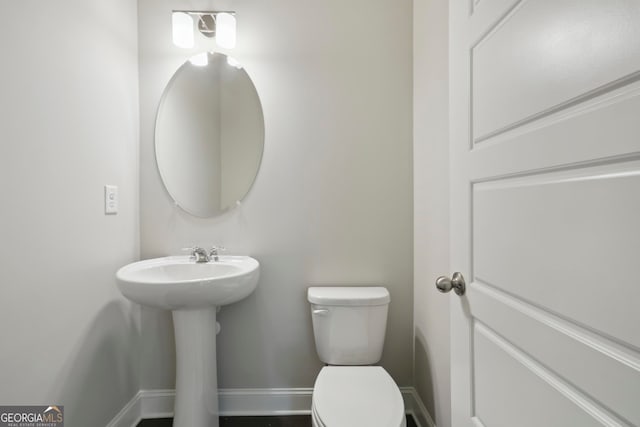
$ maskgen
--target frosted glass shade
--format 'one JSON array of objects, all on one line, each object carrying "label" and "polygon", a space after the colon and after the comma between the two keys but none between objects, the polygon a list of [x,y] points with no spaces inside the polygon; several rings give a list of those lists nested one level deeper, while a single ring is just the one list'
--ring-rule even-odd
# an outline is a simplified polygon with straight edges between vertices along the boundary
[{"label": "frosted glass shade", "polygon": [[180,48],[192,48],[194,45],[194,41],[193,20],[189,14],[182,12],[174,12],[172,15],[172,29],[173,43]]},{"label": "frosted glass shade", "polygon": [[236,44],[236,19],[232,14],[226,13],[219,13],[216,17],[216,42],[218,46],[228,49],[233,49]]}]

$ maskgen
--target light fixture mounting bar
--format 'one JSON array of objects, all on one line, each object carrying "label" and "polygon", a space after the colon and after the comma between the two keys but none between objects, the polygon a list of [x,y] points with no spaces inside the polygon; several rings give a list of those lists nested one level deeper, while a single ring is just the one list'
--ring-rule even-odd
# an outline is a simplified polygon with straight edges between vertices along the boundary
[{"label": "light fixture mounting bar", "polygon": [[197,27],[200,33],[206,37],[211,38],[216,35],[216,23],[217,15],[222,14],[230,15],[235,16],[235,11],[214,11],[192,10],[173,10],[172,13],[183,13],[187,14],[197,17]]},{"label": "light fixture mounting bar", "polygon": [[199,10],[177,9],[172,11],[173,40],[176,46],[184,48],[189,48],[193,47],[193,20],[196,20],[197,30],[204,36],[208,38],[216,37],[216,44],[221,47],[227,49],[234,49],[236,42],[236,11],[223,10]]},{"label": "light fixture mounting bar", "polygon": [[172,10],[172,12],[177,13],[184,13],[194,15],[216,15],[222,13],[230,14],[235,16],[236,12],[234,11],[221,11],[223,10],[216,11],[194,10],[183,10],[177,9],[179,10]]}]

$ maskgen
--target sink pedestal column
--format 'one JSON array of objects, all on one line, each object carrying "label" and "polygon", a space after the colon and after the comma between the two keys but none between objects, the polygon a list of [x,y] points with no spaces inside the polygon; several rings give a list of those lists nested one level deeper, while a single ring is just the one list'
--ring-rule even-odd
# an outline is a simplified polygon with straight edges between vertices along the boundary
[{"label": "sink pedestal column", "polygon": [[216,361],[216,307],[209,308],[186,310],[176,310],[172,312],[175,332],[176,354],[176,391],[173,427],[219,427],[219,421]]}]

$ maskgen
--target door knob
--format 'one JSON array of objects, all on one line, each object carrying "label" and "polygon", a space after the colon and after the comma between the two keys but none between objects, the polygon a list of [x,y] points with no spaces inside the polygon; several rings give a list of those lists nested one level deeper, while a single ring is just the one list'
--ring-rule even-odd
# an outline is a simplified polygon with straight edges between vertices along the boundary
[{"label": "door knob", "polygon": [[436,282],[436,286],[439,291],[443,293],[446,293],[454,289],[455,293],[460,296],[464,295],[466,288],[465,282],[463,277],[461,273],[455,272],[451,278],[445,276],[441,276],[437,278]]}]

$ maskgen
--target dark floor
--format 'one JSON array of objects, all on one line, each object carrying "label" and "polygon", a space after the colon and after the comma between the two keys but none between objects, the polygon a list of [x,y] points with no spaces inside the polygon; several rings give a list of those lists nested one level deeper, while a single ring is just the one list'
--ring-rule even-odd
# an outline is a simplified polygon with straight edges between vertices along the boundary
[{"label": "dark floor", "polygon": [[[306,414],[301,416],[260,416],[238,417],[220,417],[220,427],[311,427],[311,417]],[[172,427],[172,418],[164,418],[162,419],[144,419],[136,427]],[[417,427],[417,425],[411,416],[407,414],[407,427]]]}]

